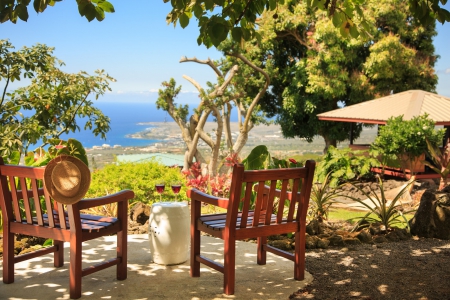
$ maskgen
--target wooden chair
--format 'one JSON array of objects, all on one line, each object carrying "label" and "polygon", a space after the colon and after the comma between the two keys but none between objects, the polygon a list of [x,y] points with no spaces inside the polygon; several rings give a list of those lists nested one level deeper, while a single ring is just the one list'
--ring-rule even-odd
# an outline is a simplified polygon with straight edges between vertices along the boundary
[{"label": "wooden chair", "polygon": [[[54,253],[54,267],[63,267],[64,259],[63,242],[70,242],[70,264],[69,268],[70,292],[70,297],[76,299],[81,297],[81,278],[94,272],[117,265],[116,275],[118,280],[127,279],[127,218],[128,200],[134,198],[134,193],[128,190],[104,197],[93,199],[84,199],[74,204],[68,205],[63,205],[50,198],[42,183],[45,167],[36,168],[21,166],[5,165],[0,156],[0,205],[3,216],[3,282],[8,284],[14,282],[14,264],[23,261],[43,255]],[[111,234],[117,234],[117,257],[86,268],[82,270],[82,242]],[[20,234],[53,239],[53,246],[22,255],[14,256],[14,234]],[[80,212],[81,210],[111,203],[118,203],[117,217],[106,217],[84,214]]]},{"label": "wooden chair", "polygon": [[[224,274],[224,293],[228,295],[234,294],[235,288],[235,241],[250,238],[257,238],[257,264],[262,265],[266,264],[266,255],[267,251],[294,261],[294,279],[299,280],[304,280],[305,256],[305,235],[306,217],[315,166],[315,161],[307,161],[305,167],[299,168],[245,171],[243,165],[236,165],[233,170],[229,199],[214,197],[194,189],[188,190],[188,195],[191,199],[191,264],[190,273],[192,277],[200,277],[200,262]],[[213,236],[224,240],[224,264],[222,265],[200,254],[200,232],[204,232]],[[272,235],[295,232],[295,250],[294,254],[275,248],[267,244],[267,237]],[[226,209],[227,213],[201,215],[202,202],[210,204]],[[281,183],[281,190],[276,190],[277,182]],[[255,195],[252,188],[256,182]],[[254,199],[254,208],[250,208]],[[289,186],[292,192],[287,192]]]}]

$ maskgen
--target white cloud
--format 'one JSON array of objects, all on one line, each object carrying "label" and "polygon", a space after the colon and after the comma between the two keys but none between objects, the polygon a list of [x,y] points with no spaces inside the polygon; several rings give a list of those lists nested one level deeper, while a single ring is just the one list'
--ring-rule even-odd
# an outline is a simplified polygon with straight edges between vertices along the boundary
[{"label": "white cloud", "polygon": [[450,68],[448,68],[443,72],[446,74],[450,74]]}]

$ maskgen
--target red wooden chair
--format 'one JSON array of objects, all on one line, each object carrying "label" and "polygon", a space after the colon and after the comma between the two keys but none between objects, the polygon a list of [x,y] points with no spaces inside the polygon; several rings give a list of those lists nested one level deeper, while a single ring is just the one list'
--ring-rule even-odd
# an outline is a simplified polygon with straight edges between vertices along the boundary
[{"label": "red wooden chair", "polygon": [[[214,197],[194,189],[188,190],[188,195],[191,199],[191,266],[190,273],[192,277],[200,277],[200,262],[224,274],[224,292],[228,295],[234,294],[235,288],[235,241],[250,238],[257,238],[257,264],[262,265],[266,264],[266,255],[267,251],[294,261],[294,279],[299,280],[304,280],[305,256],[305,235],[306,217],[315,166],[315,161],[307,161],[305,167],[299,168],[245,171],[243,165],[235,165],[233,172],[229,199]],[[200,254],[200,232],[204,232],[213,236],[224,240],[224,266]],[[295,232],[295,250],[294,254],[275,248],[267,244],[267,237],[272,235]],[[227,209],[227,213],[201,215],[202,202],[210,204]],[[276,190],[277,182],[281,183],[281,190]],[[257,186],[255,190],[256,195],[252,196],[255,182]],[[250,209],[252,200],[254,198],[254,209]],[[289,186],[292,192],[287,192]]]},{"label": "red wooden chair", "polygon": [[[70,264],[69,268],[70,292],[70,297],[76,299],[81,297],[81,278],[97,271],[117,265],[116,275],[118,280],[123,280],[127,278],[127,218],[128,200],[134,198],[134,193],[130,191],[124,191],[111,195],[94,199],[84,199],[74,204],[64,205],[53,200],[43,186],[44,167],[37,168],[21,166],[5,165],[0,156],[0,205],[3,216],[3,283],[14,283],[14,264],[23,261],[43,255],[54,253],[54,267],[63,267],[64,259],[63,242],[70,242]],[[117,257],[86,268],[82,270],[82,242],[104,236],[117,234]],[[22,255],[14,256],[14,234],[20,234],[53,239],[53,246]],[[117,217],[106,217],[82,214],[80,210],[116,202],[118,203]]]}]

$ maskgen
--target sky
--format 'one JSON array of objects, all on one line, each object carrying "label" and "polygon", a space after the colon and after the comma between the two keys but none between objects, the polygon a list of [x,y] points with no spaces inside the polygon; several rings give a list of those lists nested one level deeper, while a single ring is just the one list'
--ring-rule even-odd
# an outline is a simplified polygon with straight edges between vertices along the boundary
[{"label": "sky", "polygon": [[[192,63],[178,63],[182,56],[190,57],[218,59],[222,56],[216,49],[197,45],[198,29],[195,18],[188,27],[183,29],[179,26],[167,25],[165,18],[172,6],[160,0],[136,0],[132,1],[112,0],[116,12],[106,14],[106,18],[101,22],[94,20],[90,22],[79,15],[75,0],[58,1],[54,7],[48,7],[44,13],[36,14],[30,4],[28,22],[18,21],[16,25],[9,22],[0,25],[0,39],[9,39],[16,49],[41,43],[55,48],[54,55],[66,63],[63,71],[76,73],[82,70],[92,74],[98,69],[103,69],[118,81],[111,84],[112,92],[100,99],[104,101],[155,101],[162,82],[174,78],[178,85],[182,84],[182,93],[179,97],[179,103],[195,103],[198,98],[195,88],[181,76],[186,75],[196,79],[204,88],[207,81],[215,82],[215,74],[209,66]],[[443,25],[437,23],[438,36],[434,40],[436,52],[440,57],[435,67],[439,80],[437,93],[450,98],[450,23]],[[23,80],[10,87],[14,88],[25,84]],[[445,6],[450,11],[450,2]]]}]

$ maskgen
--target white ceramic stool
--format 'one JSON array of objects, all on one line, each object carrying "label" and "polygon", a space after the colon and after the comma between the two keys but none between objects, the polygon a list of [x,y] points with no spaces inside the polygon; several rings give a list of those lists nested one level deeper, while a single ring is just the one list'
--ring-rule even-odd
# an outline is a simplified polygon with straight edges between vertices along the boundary
[{"label": "white ceramic stool", "polygon": [[150,252],[155,263],[165,265],[169,265],[180,264],[187,261],[190,241],[190,214],[187,202],[159,202],[153,203],[149,219],[149,232]]}]

